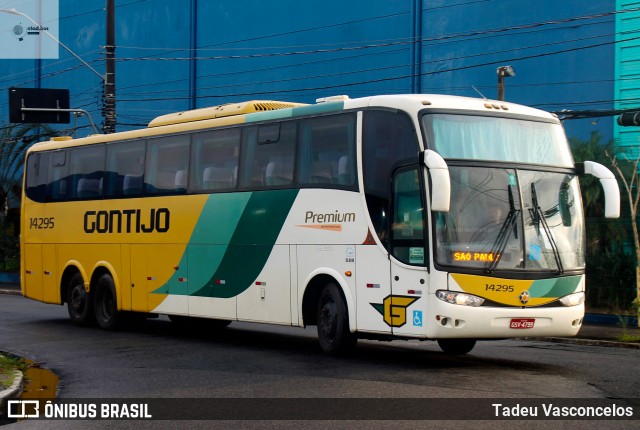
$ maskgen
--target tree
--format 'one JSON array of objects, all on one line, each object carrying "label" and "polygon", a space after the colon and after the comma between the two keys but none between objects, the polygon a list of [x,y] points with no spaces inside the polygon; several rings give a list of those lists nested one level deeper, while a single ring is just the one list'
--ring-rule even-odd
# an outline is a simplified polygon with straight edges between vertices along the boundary
[{"label": "tree", "polygon": [[51,131],[49,127],[37,124],[12,124],[2,128],[0,132],[0,212],[5,216],[12,200],[17,201],[21,194],[21,181],[24,158],[26,151],[39,135],[33,136],[32,132],[39,130]]},{"label": "tree", "polygon": [[[607,152],[607,156],[623,185],[623,189],[626,193],[630,214],[630,218],[633,236],[636,262],[636,270],[635,279],[636,293],[633,303],[638,319],[638,325],[640,328],[640,238],[637,220],[640,197],[638,166],[640,162],[640,152],[637,152],[636,148],[630,149],[623,148],[615,153],[611,152]],[[631,155],[632,151],[636,154]]]},{"label": "tree", "polygon": [[1,270],[6,270],[7,261],[15,262],[18,258],[18,233],[17,220],[12,221],[6,218],[13,201],[18,202],[21,195],[22,172],[26,150],[40,135],[32,133],[39,131],[52,132],[49,127],[36,124],[11,124],[0,129],[0,264]]},{"label": "tree", "polygon": [[[603,191],[598,179],[590,174],[580,177],[581,190],[586,220],[586,228],[587,304],[591,311],[628,312],[633,296],[632,290],[635,277],[634,259],[629,253],[628,239],[631,235],[630,226],[626,219],[604,219],[604,200]],[[602,136],[597,132],[593,132],[588,140],[570,139],[571,148],[576,162],[595,160],[608,166],[611,170],[615,170],[607,154],[612,153],[614,145],[613,140],[602,144]],[[624,192],[621,198],[623,206],[626,206]]]}]

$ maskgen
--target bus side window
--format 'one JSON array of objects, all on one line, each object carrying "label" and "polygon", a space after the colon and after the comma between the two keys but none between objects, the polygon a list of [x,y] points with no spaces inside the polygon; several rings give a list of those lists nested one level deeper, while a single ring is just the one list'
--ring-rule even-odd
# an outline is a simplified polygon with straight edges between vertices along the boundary
[{"label": "bus side window", "polygon": [[193,135],[190,173],[191,189],[197,192],[210,192],[218,190],[231,190],[235,188],[237,180],[239,147],[241,132],[239,128],[226,129],[202,132]]},{"label": "bus side window", "polygon": [[391,240],[392,255],[405,264],[420,265],[425,264],[424,213],[424,207],[418,170],[414,167],[409,169],[397,171],[393,180],[392,209]]},{"label": "bus side window", "polygon": [[70,165],[69,179],[70,193],[70,198],[75,199],[98,199],[102,197],[103,179],[103,175],[105,160],[105,146],[100,144],[84,147],[73,148],[69,151]]},{"label": "bus side window", "polygon": [[127,196],[133,197],[142,195],[143,187],[144,166],[145,156],[145,141],[130,141],[108,144],[106,150],[106,155],[107,163],[105,177],[106,182],[105,193],[106,197],[117,198]]},{"label": "bus side window", "polygon": [[306,119],[301,122],[298,181],[301,185],[316,186],[320,185],[342,187],[353,187],[355,183],[355,115],[351,113]]},{"label": "bus side window", "polygon": [[152,139],[148,140],[148,147],[146,157],[146,167],[144,180],[145,184],[145,194],[150,195],[164,194],[165,195],[186,193],[187,187],[187,183],[189,162],[190,142],[189,135],[178,135]]},{"label": "bus side window", "polygon": [[29,199],[40,203],[45,202],[46,191],[47,187],[47,175],[49,164],[50,152],[42,152],[29,155],[26,165],[26,194]]},{"label": "bus side window", "polygon": [[47,195],[46,197],[47,201],[63,201],[69,199],[68,186],[69,179],[68,175],[67,151],[63,150],[51,152],[48,176]]},{"label": "bus side window", "polygon": [[[294,162],[296,135],[296,122],[290,121],[278,124],[278,133],[275,125],[271,124],[264,126],[246,128],[243,133],[243,154],[240,169],[241,173],[240,186],[244,188],[254,189],[273,188],[283,188],[291,186],[293,182]],[[264,139],[261,143],[260,138]],[[262,127],[266,128],[260,131]]]},{"label": "bus side window", "polygon": [[384,246],[388,246],[387,235],[390,192],[390,180],[394,166],[403,161],[416,162],[419,150],[417,138],[410,116],[400,112],[368,110],[364,112],[363,131],[363,172],[365,196],[370,217],[376,233]]}]

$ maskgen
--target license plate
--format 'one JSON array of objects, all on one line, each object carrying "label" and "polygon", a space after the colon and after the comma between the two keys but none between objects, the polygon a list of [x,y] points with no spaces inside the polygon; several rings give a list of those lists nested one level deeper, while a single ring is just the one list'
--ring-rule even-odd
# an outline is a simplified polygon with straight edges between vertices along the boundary
[{"label": "license plate", "polygon": [[510,320],[510,328],[513,329],[528,329],[533,328],[535,323],[535,319],[523,318],[515,318]]}]

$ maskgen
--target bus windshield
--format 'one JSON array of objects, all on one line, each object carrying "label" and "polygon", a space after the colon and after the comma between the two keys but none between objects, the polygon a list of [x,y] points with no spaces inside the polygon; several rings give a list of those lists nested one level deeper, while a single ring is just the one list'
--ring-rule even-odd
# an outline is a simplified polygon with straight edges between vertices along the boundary
[{"label": "bus windshield", "polygon": [[475,166],[449,166],[451,178],[451,205],[449,213],[436,213],[436,259],[439,264],[490,273],[496,271],[539,271],[560,273],[584,269],[584,224],[577,178],[571,174],[515,169],[490,168]]},{"label": "bus windshield", "polygon": [[[436,259],[438,264],[491,273],[495,271],[538,271],[562,273],[568,270],[584,270],[584,226],[577,178],[569,170],[541,171],[535,166],[546,165],[568,168],[573,168],[572,158],[561,124],[491,116],[473,116],[454,114],[428,114],[421,118],[430,147],[440,153],[448,162],[451,181],[451,204],[449,213],[436,213]],[[481,160],[499,164],[493,166],[477,164]]]},{"label": "bus windshield", "polygon": [[427,114],[422,117],[422,124],[430,147],[446,159],[465,159],[550,165],[566,167],[573,167],[573,161],[562,126],[558,123],[536,121],[490,116],[479,116],[455,114]]}]

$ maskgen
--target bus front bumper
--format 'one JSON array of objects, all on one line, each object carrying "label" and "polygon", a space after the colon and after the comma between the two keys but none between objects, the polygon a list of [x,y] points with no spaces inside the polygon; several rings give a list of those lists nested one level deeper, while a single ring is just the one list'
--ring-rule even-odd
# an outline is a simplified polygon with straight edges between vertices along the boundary
[{"label": "bus front bumper", "polygon": [[471,307],[446,303],[433,297],[430,315],[431,320],[427,326],[427,336],[432,339],[449,338],[492,339],[520,338],[525,337],[574,336],[578,333],[583,321],[585,310],[584,304],[568,307],[533,307],[527,308],[505,307]]}]

